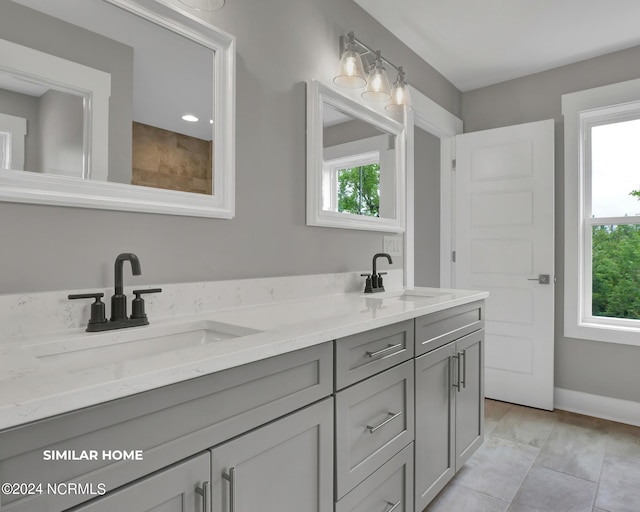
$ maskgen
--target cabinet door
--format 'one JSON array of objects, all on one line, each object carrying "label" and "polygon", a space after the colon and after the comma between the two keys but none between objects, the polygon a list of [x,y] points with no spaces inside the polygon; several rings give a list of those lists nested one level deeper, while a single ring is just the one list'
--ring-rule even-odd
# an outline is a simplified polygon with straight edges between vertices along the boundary
[{"label": "cabinet door", "polygon": [[212,512],[331,512],[333,507],[333,399],[329,398],[235,439],[211,450],[212,472]]},{"label": "cabinet door", "polygon": [[448,344],[415,359],[415,419],[416,423],[415,434],[415,510],[422,511],[455,474],[455,410],[454,365],[456,361],[455,343]]},{"label": "cabinet door", "polygon": [[205,507],[204,499],[209,499],[209,493],[203,490],[209,488],[210,468],[209,454],[205,453],[198,456],[142,479],[119,490],[114,491],[92,501],[87,504],[74,509],[74,512],[111,512],[116,511],[139,512],[206,512],[209,507]]},{"label": "cabinet door", "polygon": [[460,362],[461,374],[459,379],[460,385],[456,394],[456,466],[458,470],[483,442],[484,425],[484,331],[483,329],[457,340],[456,349]]}]

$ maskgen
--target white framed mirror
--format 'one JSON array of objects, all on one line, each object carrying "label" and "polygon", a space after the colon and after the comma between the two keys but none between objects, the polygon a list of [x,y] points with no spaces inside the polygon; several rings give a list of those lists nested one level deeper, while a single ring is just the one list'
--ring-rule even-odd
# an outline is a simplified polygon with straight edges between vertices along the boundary
[{"label": "white framed mirror", "polygon": [[235,213],[235,38],[166,0],[13,0],[0,3],[0,142],[3,146],[0,173],[0,201],[222,218],[232,218]]},{"label": "white framed mirror", "polygon": [[403,232],[405,228],[406,131],[403,124],[318,81],[314,80],[307,83],[307,225],[389,232]]}]

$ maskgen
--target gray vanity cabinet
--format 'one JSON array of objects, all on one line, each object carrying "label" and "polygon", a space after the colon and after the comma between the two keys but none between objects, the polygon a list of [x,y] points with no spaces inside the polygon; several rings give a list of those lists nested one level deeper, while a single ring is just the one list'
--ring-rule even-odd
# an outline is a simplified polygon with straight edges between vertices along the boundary
[{"label": "gray vanity cabinet", "polygon": [[[427,352],[415,360],[416,403],[415,460],[415,511],[421,511],[441,491],[465,462],[483,442],[484,392],[484,348],[483,311],[481,303],[449,311],[458,320],[442,319],[450,326],[447,333],[416,329],[416,345],[421,344]],[[475,316],[477,320],[472,320],[477,329],[469,333],[468,320]],[[443,337],[456,340],[442,345],[440,341]],[[428,339],[434,340],[435,349],[430,350]],[[456,339],[456,332],[467,334]]]},{"label": "gray vanity cabinet", "polygon": [[74,509],[74,512],[112,512],[116,511],[139,512],[205,512],[209,508],[205,506],[204,499],[209,499],[209,493],[204,490],[208,488],[210,477],[209,455],[205,453],[177,464],[106,495],[100,498],[95,499],[87,504]]},{"label": "gray vanity cabinet", "polygon": [[212,480],[212,512],[243,512],[247,511],[282,512],[333,512],[333,399],[326,399],[320,402],[219,446],[211,450]]}]

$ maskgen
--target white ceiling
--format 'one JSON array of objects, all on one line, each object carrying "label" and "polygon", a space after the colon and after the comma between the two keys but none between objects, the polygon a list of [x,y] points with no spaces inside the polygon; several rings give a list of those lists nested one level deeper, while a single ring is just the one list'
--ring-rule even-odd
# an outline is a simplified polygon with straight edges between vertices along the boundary
[{"label": "white ceiling", "polygon": [[[466,91],[553,68],[634,46],[640,45],[640,1],[635,0],[354,0],[362,7],[462,91]],[[367,42],[367,34],[355,34],[362,42]],[[409,82],[411,70],[406,69]]]}]

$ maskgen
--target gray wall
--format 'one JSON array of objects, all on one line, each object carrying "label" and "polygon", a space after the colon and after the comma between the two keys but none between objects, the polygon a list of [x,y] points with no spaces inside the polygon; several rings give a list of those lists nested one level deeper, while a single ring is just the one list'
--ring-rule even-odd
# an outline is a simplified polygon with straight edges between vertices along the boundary
[{"label": "gray wall", "polygon": [[556,272],[558,279],[555,298],[556,310],[555,386],[561,388],[617,398],[638,401],[640,385],[640,347],[567,338],[563,336],[564,227],[563,222],[564,194],[564,168],[563,123],[561,113],[561,95],[567,93],[632,79],[640,78],[640,46],[622,51],[492,86],[464,93],[462,115],[466,132],[474,131],[552,118],[555,122],[556,166],[555,191],[556,227]]},{"label": "gray wall", "polygon": [[414,176],[415,262],[415,285],[420,286],[429,286],[438,287],[440,280],[439,266],[440,262],[440,139],[433,135],[415,126],[414,133],[415,155]]},{"label": "gray wall", "polygon": [[382,233],[305,226],[305,120],[306,116],[305,81],[315,78],[329,83],[338,64],[339,36],[353,29],[358,37],[381,52],[392,62],[403,65],[412,84],[454,114],[460,115],[460,92],[350,0],[232,0],[219,11],[207,15],[216,25],[237,37],[236,216],[233,220],[209,219],[0,203],[0,217],[13,221],[0,223],[0,293],[9,293],[109,286],[113,283],[113,261],[118,252],[130,251],[139,254],[143,275],[134,279],[127,273],[125,283],[142,284],[352,271],[370,268],[372,255],[382,249]]},{"label": "gray wall", "polygon": [[39,105],[40,109],[38,127],[39,153],[40,157],[38,171],[68,176],[82,176],[83,162],[83,97],[77,96],[54,90],[49,90],[40,97]]}]

